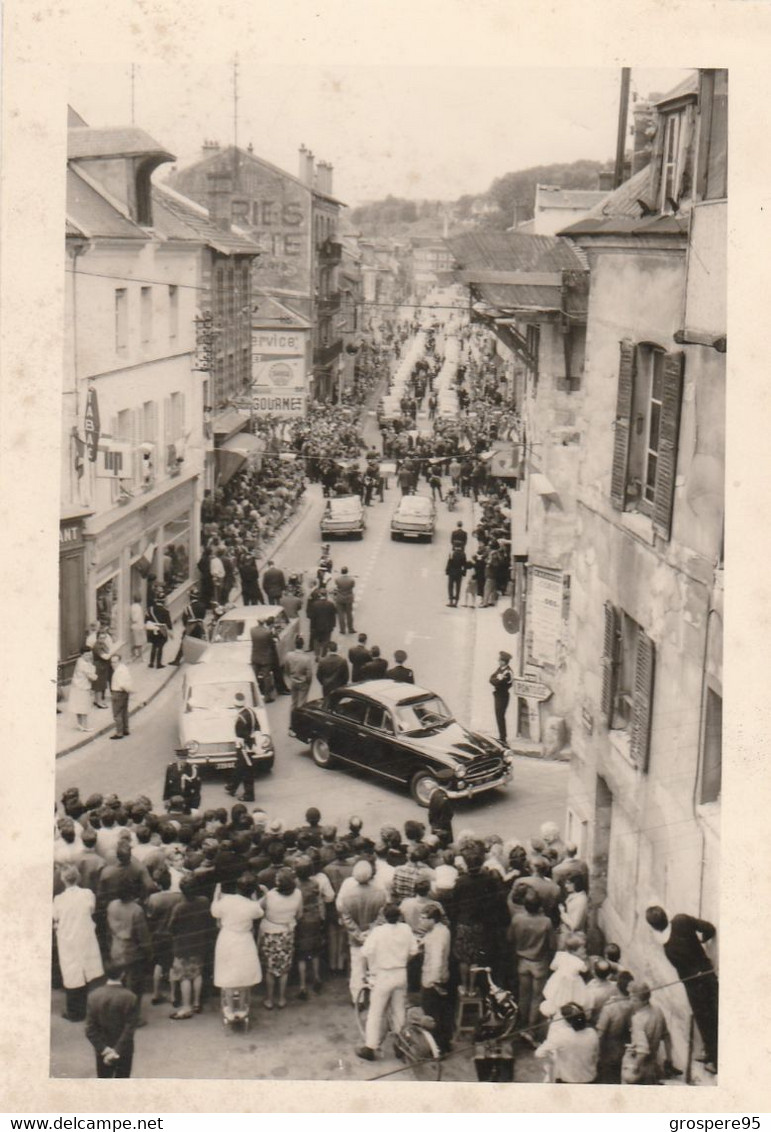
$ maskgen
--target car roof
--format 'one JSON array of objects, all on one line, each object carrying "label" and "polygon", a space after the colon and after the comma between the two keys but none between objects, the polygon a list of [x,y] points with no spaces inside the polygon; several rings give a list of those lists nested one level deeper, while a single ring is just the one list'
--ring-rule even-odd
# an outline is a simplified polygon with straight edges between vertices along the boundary
[{"label": "car roof", "polygon": [[214,656],[212,650],[207,650],[206,657],[211,658],[194,665],[190,665],[185,672],[185,676],[188,686],[207,684],[249,682],[255,682],[254,673],[250,665],[246,664],[218,662]]},{"label": "car roof", "polygon": [[327,502],[329,503],[332,510],[343,510],[348,511],[361,509],[362,503],[359,495],[349,495],[329,498]]},{"label": "car roof", "polygon": [[437,695],[437,693],[419,686],[389,679],[368,680],[368,681],[341,689],[341,691],[357,693],[379,701],[390,706],[394,706],[404,702]]},{"label": "car roof", "polygon": [[[397,510],[430,510],[433,506],[433,502],[428,496],[422,495],[410,495],[402,497],[398,505]],[[421,504],[417,508],[415,504]]]},{"label": "car roof", "polygon": [[282,615],[285,611],[281,605],[275,605],[262,604],[260,605],[245,605],[237,606],[223,614],[220,620],[263,621],[272,616],[274,617]]}]

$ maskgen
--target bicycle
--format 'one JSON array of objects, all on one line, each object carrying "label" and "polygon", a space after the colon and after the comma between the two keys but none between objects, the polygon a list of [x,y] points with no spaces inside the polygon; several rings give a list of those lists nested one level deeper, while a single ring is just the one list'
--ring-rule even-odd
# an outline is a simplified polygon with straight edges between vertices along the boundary
[{"label": "bicycle", "polygon": [[[407,1007],[405,1025],[398,1031],[389,1028],[380,1047],[390,1041],[396,1058],[405,1062],[410,1069],[415,1081],[440,1081],[442,1074],[442,1056],[430,1028],[434,1022],[418,1007]],[[362,1040],[366,1042],[366,1026],[369,1010],[372,983],[368,976],[357,996],[355,1006],[356,1021]]]}]

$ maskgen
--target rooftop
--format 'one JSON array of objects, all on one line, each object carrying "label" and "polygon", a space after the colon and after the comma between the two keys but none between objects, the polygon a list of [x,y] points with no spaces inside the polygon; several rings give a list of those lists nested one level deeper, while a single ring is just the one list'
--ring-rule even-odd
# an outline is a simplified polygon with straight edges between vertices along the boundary
[{"label": "rooftop", "polygon": [[165,183],[153,184],[154,227],[166,237],[207,244],[223,255],[241,254],[256,256],[260,254],[259,245],[233,226],[221,227],[212,220],[207,209],[183,196]]},{"label": "rooftop", "polygon": [[135,127],[125,127],[96,129],[84,126],[73,126],[68,129],[68,159],[73,160],[81,159],[131,157],[149,155],[163,156],[165,160],[174,161],[175,156],[143,130]]},{"label": "rooftop", "polygon": [[642,235],[651,233],[669,235],[676,235],[687,232],[687,217],[649,213],[645,198],[650,181],[650,166],[645,166],[606,197],[605,201],[596,206],[583,218],[561,230],[560,235],[575,238],[585,235]]},{"label": "rooftop", "polygon": [[[562,309],[563,302],[561,273],[566,270],[585,272],[585,263],[569,240],[553,236],[537,235],[517,230],[502,232],[471,231],[449,239],[447,243],[455,258],[458,268],[472,276],[468,281],[485,303],[500,310],[541,311]],[[473,272],[478,272],[479,280],[473,279]],[[505,277],[508,272],[512,277],[509,282]],[[497,272],[503,277],[494,278]]]},{"label": "rooftop", "polygon": [[543,207],[558,209],[591,209],[604,200],[608,195],[607,191],[601,190],[569,189],[556,186],[538,184],[536,188],[536,208]]}]

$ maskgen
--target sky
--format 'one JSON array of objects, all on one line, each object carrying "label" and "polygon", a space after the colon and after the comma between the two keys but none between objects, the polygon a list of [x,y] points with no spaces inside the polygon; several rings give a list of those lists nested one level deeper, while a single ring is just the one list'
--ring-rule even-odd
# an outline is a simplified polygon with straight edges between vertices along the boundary
[{"label": "sky", "polygon": [[[301,143],[334,166],[334,194],[351,206],[387,195],[446,199],[485,192],[496,176],[542,163],[613,159],[616,139],[620,70],[609,68],[538,68],[407,66],[254,67],[238,61],[238,140],[244,148],[251,140],[256,154],[296,175]],[[196,160],[206,137],[230,145],[234,138],[232,65],[223,62],[202,72],[155,63],[135,64],[134,121],[177,156],[180,166]],[[70,80],[70,103],[94,128],[131,123],[131,89],[130,66],[80,65]],[[653,91],[664,93],[685,77],[686,69],[632,70],[632,91],[643,97]]]}]

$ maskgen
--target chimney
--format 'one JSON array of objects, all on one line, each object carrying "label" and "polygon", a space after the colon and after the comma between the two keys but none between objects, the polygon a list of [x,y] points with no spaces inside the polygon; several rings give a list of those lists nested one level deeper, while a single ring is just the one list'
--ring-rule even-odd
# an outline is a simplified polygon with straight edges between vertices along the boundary
[{"label": "chimney", "polygon": [[306,155],[306,168],[304,180],[305,183],[308,187],[313,188],[314,182],[314,155],[312,151],[307,150]]},{"label": "chimney", "polygon": [[306,159],[307,151],[306,147],[303,143],[299,148],[299,177],[304,183],[306,176]]},{"label": "chimney", "polygon": [[327,163],[327,195],[333,196],[333,166],[331,163]]},{"label": "chimney", "polygon": [[203,157],[207,157],[214,153],[218,152],[220,148],[219,142],[212,139],[205,139],[202,147]]},{"label": "chimney", "polygon": [[633,135],[633,147],[631,171],[633,175],[650,163],[652,152],[652,144],[656,129],[657,114],[651,101],[641,99],[633,105],[633,125],[631,131]]}]

